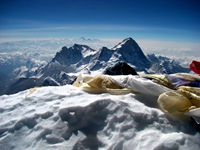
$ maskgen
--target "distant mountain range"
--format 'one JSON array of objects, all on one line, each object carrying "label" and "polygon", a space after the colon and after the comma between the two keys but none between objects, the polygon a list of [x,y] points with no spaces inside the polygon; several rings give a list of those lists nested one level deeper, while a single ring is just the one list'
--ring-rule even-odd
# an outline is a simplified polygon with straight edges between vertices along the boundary
[{"label": "distant mountain range", "polygon": [[[112,67],[119,68],[121,67],[116,67],[116,64],[118,64],[127,68],[131,68],[137,72],[152,73],[164,73],[168,74],[180,72],[189,72],[189,68],[185,68],[179,65],[177,61],[166,58],[168,57],[157,56],[153,54],[148,54],[146,57],[143,52],[139,46],[136,41],[131,38],[127,38],[112,48],[103,47],[99,50],[95,50],[86,45],[74,44],[71,48],[64,47],[58,52],[56,54],[49,63],[41,65],[35,67],[32,61],[27,62],[26,66],[29,66],[25,69],[20,69],[14,72],[13,76],[18,77],[17,81],[13,80],[8,82],[9,84],[6,88],[0,87],[2,89],[4,89],[0,94],[10,94],[33,87],[38,86],[44,86],[72,84],[76,77],[68,75],[72,73],[76,74],[80,72],[85,73],[89,73],[94,71],[98,71],[99,73],[103,73],[110,72],[107,70],[112,70]],[[1,74],[2,78],[8,79],[6,75]],[[116,73],[110,73],[113,74],[119,74],[120,71],[115,71]],[[123,65],[119,64],[119,62],[124,63]],[[123,72],[120,73],[123,74]]]},{"label": "distant mountain range", "polygon": [[124,62],[131,66],[137,71],[142,71],[146,73],[170,73],[183,72],[187,72],[190,70],[187,68],[185,68],[179,65],[179,63],[166,57],[159,56],[157,57],[153,54],[148,54],[146,57],[143,52],[137,43],[131,38],[127,38],[109,50],[107,47],[103,47],[99,50],[95,50],[86,45],[80,45],[76,44],[73,46],[68,48],[64,46],[59,53],[58,51],[55,56],[50,63],[49,63],[36,75],[44,78],[48,76],[47,73],[53,74],[51,70],[61,70],[67,73],[76,73],[86,69],[90,71],[98,71],[102,72],[106,70],[105,69],[115,65],[116,63],[120,62]]}]

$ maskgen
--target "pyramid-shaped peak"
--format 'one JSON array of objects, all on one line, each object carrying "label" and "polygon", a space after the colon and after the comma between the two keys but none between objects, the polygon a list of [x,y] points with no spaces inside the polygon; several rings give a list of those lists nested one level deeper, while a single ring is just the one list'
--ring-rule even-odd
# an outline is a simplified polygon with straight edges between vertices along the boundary
[{"label": "pyramid-shaped peak", "polygon": [[115,50],[120,48],[124,46],[124,45],[128,46],[129,45],[138,45],[135,40],[134,40],[130,37],[125,39],[124,40],[112,48],[112,50]]},{"label": "pyramid-shaped peak", "polygon": [[121,42],[135,42],[135,40],[134,40],[130,37],[125,39]]}]

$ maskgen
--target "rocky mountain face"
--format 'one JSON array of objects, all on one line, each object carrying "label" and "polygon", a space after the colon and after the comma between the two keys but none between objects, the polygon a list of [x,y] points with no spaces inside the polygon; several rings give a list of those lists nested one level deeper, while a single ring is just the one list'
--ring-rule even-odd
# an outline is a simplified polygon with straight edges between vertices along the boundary
[{"label": "rocky mountain face", "polygon": [[[131,38],[127,38],[112,48],[103,47],[99,50],[95,50],[86,45],[74,44],[71,48],[64,47],[58,52],[56,54],[49,63],[40,67],[32,69],[26,69],[33,66],[30,61],[25,69],[22,68],[18,70],[19,74],[25,79],[19,79],[5,90],[7,94],[12,93],[11,88],[16,86],[19,90],[29,88],[36,86],[43,86],[60,85],[71,84],[76,78],[76,76],[71,76],[67,74],[72,73],[76,74],[80,72],[85,73],[89,73],[93,71],[98,71],[99,73],[103,73],[112,75],[123,74],[136,74],[141,71],[147,73],[165,73],[169,74],[179,72],[189,72],[189,68],[184,68],[177,62],[166,57],[158,56],[151,54],[145,56],[143,52],[139,46],[136,41]],[[30,81],[31,86],[27,85]]]},{"label": "rocky mountain face", "polygon": [[[76,69],[81,65],[88,64],[90,60],[93,53],[97,51],[95,50],[94,50],[88,46],[84,45],[73,44],[75,45],[69,48],[65,47],[63,47],[61,51],[56,53],[55,57],[52,60],[52,62],[57,62],[62,65],[67,66],[71,66],[72,69],[75,69],[71,71],[76,71]],[[77,67],[75,68],[72,67]]]},{"label": "rocky mountain face", "polygon": [[151,62],[151,67],[152,71],[156,72],[154,73],[159,73],[164,74],[162,73],[169,74],[181,72],[189,72],[190,70],[189,68],[185,68],[179,65],[179,63],[177,61],[169,59],[169,58],[161,56],[156,57],[155,54],[148,54],[147,57]]},{"label": "rocky mountain face", "polygon": [[114,52],[120,55],[119,59],[128,63],[136,67],[133,67],[137,70],[141,70],[142,71],[148,68],[150,68],[151,64],[149,60],[146,57],[137,43],[131,38],[127,38],[113,48],[112,49],[117,52]]},{"label": "rocky mountain face", "polygon": [[90,68],[88,69],[92,71],[99,70],[104,70],[108,67],[112,66],[121,61],[125,62],[132,66],[135,70],[139,71],[143,71],[151,67],[151,63],[144,54],[141,49],[135,41],[131,38],[127,38],[117,45],[111,49],[109,49],[106,47],[102,47],[102,48],[98,50],[94,50],[91,48],[85,45],[80,45],[76,44],[72,47],[68,48],[67,47],[63,47],[61,51],[57,53],[50,63],[56,63],[56,62],[63,66],[64,66],[69,69],[68,70],[67,72],[78,72],[82,70],[84,68]]},{"label": "rocky mountain face", "polygon": [[138,75],[136,71],[130,66],[126,63],[124,62],[119,62],[115,64],[115,65],[111,67],[106,69],[103,73],[103,74],[114,75],[130,75],[128,74],[133,75]]}]

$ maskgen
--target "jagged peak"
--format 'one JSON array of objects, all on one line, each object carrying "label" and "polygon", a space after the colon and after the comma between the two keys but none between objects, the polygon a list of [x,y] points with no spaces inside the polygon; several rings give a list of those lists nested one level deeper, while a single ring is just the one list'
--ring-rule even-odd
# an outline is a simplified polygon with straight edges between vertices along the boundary
[{"label": "jagged peak", "polygon": [[56,52],[56,55],[54,56],[53,60],[56,56],[57,55],[64,53],[69,49],[65,46],[63,46],[60,51]]},{"label": "jagged peak", "polygon": [[86,45],[83,45],[75,43],[72,47],[77,47],[84,46]]},{"label": "jagged peak", "polygon": [[92,50],[92,48],[90,48],[90,47],[86,45],[78,44],[75,43],[74,45],[68,48],[65,46],[63,46],[59,52],[56,53],[65,53],[70,50],[77,49],[75,50],[80,50],[80,51],[84,49],[91,49]]},{"label": "jagged peak", "polygon": [[80,50],[85,49],[89,49],[94,51],[94,49],[93,49],[87,45],[81,44],[75,44],[71,47],[69,48]]},{"label": "jagged peak", "polygon": [[71,47],[69,48],[75,49],[79,49],[84,45],[76,44],[76,43]]},{"label": "jagged peak", "polygon": [[83,40],[88,40],[84,37],[81,37],[78,39]]},{"label": "jagged peak", "polygon": [[69,49],[65,46],[64,45],[61,49],[61,51],[64,50]]},{"label": "jagged peak", "polygon": [[59,51],[55,54],[61,53],[67,50],[68,48],[65,46],[63,46],[60,51]]},{"label": "jagged peak", "polygon": [[125,39],[121,42],[125,42],[134,41],[135,43],[135,40],[134,40],[130,37]]},{"label": "jagged peak", "polygon": [[124,40],[112,48],[112,50],[115,50],[122,47],[124,45],[133,45],[137,44],[138,45],[135,40],[134,40],[130,37],[125,39]]},{"label": "jagged peak", "polygon": [[101,52],[103,50],[110,50],[108,48],[103,46],[104,47],[100,48]]}]

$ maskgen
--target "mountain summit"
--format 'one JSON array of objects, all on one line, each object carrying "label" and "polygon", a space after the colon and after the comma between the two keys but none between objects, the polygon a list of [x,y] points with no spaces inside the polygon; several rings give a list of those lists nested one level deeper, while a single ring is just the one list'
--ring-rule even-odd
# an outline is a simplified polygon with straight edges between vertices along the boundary
[{"label": "mountain summit", "polygon": [[130,37],[125,39],[124,40],[112,48],[114,50],[115,50],[122,47],[127,46],[133,46],[134,45],[139,47],[135,40],[134,40]]},{"label": "mountain summit", "polygon": [[[103,72],[108,68],[109,68],[119,62],[124,62],[131,66],[132,67],[137,71],[142,71],[147,72],[151,71],[151,73],[156,72],[162,73],[164,69],[166,74],[168,72],[172,73],[175,71],[167,69],[167,72],[163,67],[158,67],[161,65],[159,64],[148,57],[146,57],[136,41],[130,37],[125,39],[121,42],[112,48],[110,49],[106,47],[102,47],[101,49],[97,50],[95,50],[86,45],[83,45],[75,44],[71,47],[67,48],[68,47],[63,47],[60,52],[57,52],[55,56],[52,60],[42,71],[38,71],[38,72],[43,78],[47,77],[50,72],[50,76],[51,78],[54,71],[52,70],[57,70],[59,73],[58,68],[67,73],[77,73],[81,71],[81,70],[98,71]],[[159,68],[163,68],[160,71]],[[157,67],[154,66],[159,66]]]},{"label": "mountain summit", "polygon": [[89,60],[91,55],[95,52],[97,51],[95,50],[94,50],[88,46],[87,45],[83,45],[75,44],[73,46],[69,48],[65,47],[63,47],[61,51],[56,53],[55,57],[52,60],[52,62],[57,62],[61,64],[62,65],[70,66],[81,62],[83,63],[85,63],[83,62],[88,63],[88,59]]},{"label": "mountain summit", "polygon": [[85,45],[73,44],[75,45],[69,48],[65,47],[63,47],[61,51],[56,53],[55,57],[52,59],[51,63],[59,63],[59,64],[68,68],[69,72],[78,72],[85,68],[89,68],[91,70],[105,70],[106,68],[116,64],[117,62],[122,61],[127,63],[134,67],[136,70],[140,71],[144,71],[145,69],[150,67],[150,62],[146,57],[137,43],[132,38],[129,38],[125,39],[121,42],[111,49],[106,48],[108,47],[103,47],[99,50],[95,50]]},{"label": "mountain summit", "polygon": [[144,54],[140,47],[139,46],[136,42],[136,41],[131,38],[126,38],[128,39],[125,39],[120,43],[111,49],[113,50],[117,51],[115,52],[121,55],[121,60],[126,62],[136,67],[134,67],[134,68],[139,71],[140,70],[145,70],[145,68],[149,68],[151,64],[150,62]]}]

